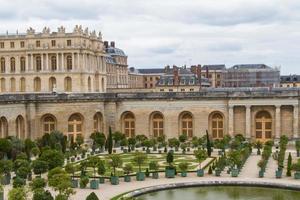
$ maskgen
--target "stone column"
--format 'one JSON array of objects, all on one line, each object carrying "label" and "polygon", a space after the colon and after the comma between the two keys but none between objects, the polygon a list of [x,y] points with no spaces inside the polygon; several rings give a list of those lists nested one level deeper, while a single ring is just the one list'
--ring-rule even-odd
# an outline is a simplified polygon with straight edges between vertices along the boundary
[{"label": "stone column", "polygon": [[64,57],[64,53],[62,53],[61,56],[61,61],[62,65],[61,63],[62,67],[61,65],[61,71],[65,71],[66,67],[65,69],[65,64],[64,60],[65,62]]},{"label": "stone column", "polygon": [[27,54],[26,57],[26,61],[25,72],[28,71],[29,71],[29,54]]},{"label": "stone column", "polygon": [[293,110],[294,110],[293,115],[293,130],[294,136],[292,137],[296,138],[299,138],[298,132],[298,128],[299,118],[298,120],[299,116],[299,111],[298,104],[296,105],[294,105]]},{"label": "stone column", "polygon": [[41,71],[42,71],[46,70],[44,68],[44,54],[41,54]]},{"label": "stone column", "polygon": [[280,107],[281,107],[280,105],[276,105],[275,114],[275,121],[276,119],[275,126],[275,138],[278,139],[280,138],[281,126],[281,111]]},{"label": "stone column", "polygon": [[33,54],[31,54],[31,58],[30,69],[29,71],[33,71],[34,67],[33,63],[34,65]]},{"label": "stone column", "polygon": [[80,68],[80,55],[81,54],[77,53],[77,63],[76,70],[77,72]]},{"label": "stone column", "polygon": [[228,118],[229,122],[227,123],[229,123],[228,130],[229,135],[233,136],[234,132],[234,106],[232,105],[227,106],[229,107],[229,113]]},{"label": "stone column", "polygon": [[59,55],[60,54],[56,53],[56,63],[57,67],[56,65],[56,70],[59,71]]},{"label": "stone column", "polygon": [[246,107],[246,121],[245,119],[246,123],[246,137],[247,139],[251,139],[251,106],[249,105],[244,106]]},{"label": "stone column", "polygon": [[72,72],[75,68],[75,53],[73,51],[72,56]]},{"label": "stone column", "polygon": [[49,66],[49,56],[47,52],[46,55],[46,70],[49,71],[50,71]]}]

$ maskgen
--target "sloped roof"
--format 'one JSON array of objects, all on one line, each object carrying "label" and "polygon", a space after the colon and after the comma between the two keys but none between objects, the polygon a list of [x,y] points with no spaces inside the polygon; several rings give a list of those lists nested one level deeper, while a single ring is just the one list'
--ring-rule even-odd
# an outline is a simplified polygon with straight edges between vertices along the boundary
[{"label": "sloped roof", "polygon": [[207,70],[205,69],[208,68],[208,70],[222,70],[226,69],[226,66],[223,64],[220,64],[216,65],[203,65],[202,68],[203,70]]}]

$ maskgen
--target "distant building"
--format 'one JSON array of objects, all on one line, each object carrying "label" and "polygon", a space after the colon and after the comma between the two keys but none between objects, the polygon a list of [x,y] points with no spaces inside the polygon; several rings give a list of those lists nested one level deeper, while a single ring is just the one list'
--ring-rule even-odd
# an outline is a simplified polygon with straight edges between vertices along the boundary
[{"label": "distant building", "polygon": [[128,71],[128,82],[129,88],[137,89],[140,88],[144,88],[144,79],[143,74],[140,73],[139,70],[134,68],[135,67],[130,67]]},{"label": "distant building", "polygon": [[108,42],[109,41],[104,41],[105,50],[107,55],[106,58],[107,81],[107,88],[128,88],[128,71],[127,56],[124,52],[124,51],[120,49],[115,47],[115,42],[110,42],[110,46]]},{"label": "distant building", "polygon": [[235,65],[232,67],[226,70],[224,74],[224,87],[278,87],[280,82],[280,71],[279,69],[270,67],[264,64],[245,64],[241,65]]},{"label": "distant building", "polygon": [[300,75],[284,75],[286,76],[281,76],[280,79],[280,87],[286,87],[284,88],[295,87],[300,87]]},{"label": "distant building", "polygon": [[188,69],[184,66],[185,67],[180,67],[174,66],[171,69],[169,66],[165,67],[165,74],[160,77],[159,81],[156,85],[156,91],[163,92],[188,92],[199,91],[200,89],[201,88],[206,87],[210,87],[210,83],[208,79],[204,77],[200,79],[198,75],[197,70],[194,74],[190,69]]},{"label": "distant building", "polygon": [[155,88],[158,81],[159,81],[160,77],[160,76],[165,74],[165,69],[163,68],[150,68],[146,69],[138,69],[139,73],[143,75],[143,80],[144,88]]}]

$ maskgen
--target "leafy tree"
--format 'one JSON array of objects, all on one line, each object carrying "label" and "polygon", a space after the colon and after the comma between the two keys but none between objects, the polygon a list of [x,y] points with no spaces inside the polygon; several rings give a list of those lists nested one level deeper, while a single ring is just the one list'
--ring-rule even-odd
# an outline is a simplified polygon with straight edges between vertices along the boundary
[{"label": "leafy tree", "polygon": [[30,166],[22,166],[19,168],[18,169],[16,172],[16,175],[24,179],[26,179],[31,171],[31,170]]},{"label": "leafy tree", "polygon": [[98,174],[101,175],[105,175],[106,172],[105,163],[103,160],[99,160],[98,167]]},{"label": "leafy tree", "polygon": [[141,165],[143,165],[147,159],[147,154],[140,152],[136,152],[134,155],[133,160],[131,160],[139,166],[139,172],[141,172]]},{"label": "leafy tree", "polygon": [[94,157],[90,157],[88,160],[88,166],[93,168],[93,173],[95,179],[96,172],[96,169],[99,164],[99,163],[101,159],[99,157],[93,156]]},{"label": "leafy tree", "polygon": [[122,139],[120,143],[121,146],[123,147],[128,146],[128,141],[126,137]]},{"label": "leafy tree", "polygon": [[25,139],[24,143],[25,147],[25,152],[26,154],[28,159],[30,159],[31,155],[31,151],[35,146],[36,148],[36,145],[34,141],[33,142],[30,138],[26,138],[28,139]]},{"label": "leafy tree", "polygon": [[133,171],[133,167],[132,164],[128,163],[123,167],[124,174],[128,175]]},{"label": "leafy tree", "polygon": [[37,147],[35,147],[31,149],[31,153],[35,156],[41,155],[39,154],[41,153],[39,148]]},{"label": "leafy tree", "polygon": [[166,160],[170,167],[171,167],[174,160],[174,156],[172,151],[169,151],[167,155]]},{"label": "leafy tree", "polygon": [[65,171],[70,174],[72,174],[72,178],[73,180],[76,170],[77,172],[75,165],[71,163],[68,163],[65,167]]},{"label": "leafy tree", "polygon": [[179,141],[182,143],[186,142],[187,140],[188,139],[186,134],[183,134],[179,136]]},{"label": "leafy tree", "polygon": [[92,133],[90,137],[93,141],[93,145],[98,146],[102,149],[103,149],[104,145],[105,145],[106,137],[104,133],[97,132],[93,132],[95,133]]},{"label": "leafy tree", "polygon": [[115,143],[118,143],[125,138],[126,138],[124,134],[120,132],[117,131],[113,133],[113,139]]},{"label": "leafy tree", "polygon": [[174,147],[178,147],[180,143],[178,139],[176,138],[170,138],[168,141],[168,143],[169,147],[173,148]]},{"label": "leafy tree", "polygon": [[7,154],[11,152],[12,148],[12,144],[11,141],[5,138],[0,138],[0,150],[1,156],[0,154],[0,159],[6,156],[7,156]]},{"label": "leafy tree", "polygon": [[291,153],[289,153],[287,165],[287,169],[286,176],[290,177],[291,176],[292,164],[292,158]]},{"label": "leafy tree", "polygon": [[86,174],[86,170],[88,166],[88,164],[87,160],[85,160],[81,162],[80,163],[79,167],[81,172],[81,176],[85,176]]},{"label": "leafy tree", "polygon": [[11,172],[13,168],[13,162],[10,160],[0,160],[0,174],[10,175]]},{"label": "leafy tree", "polygon": [[207,157],[207,152],[204,150],[196,150],[195,149],[194,154],[199,163],[199,166],[201,170],[201,164]]},{"label": "leafy tree", "polygon": [[81,188],[85,188],[87,185],[89,181],[89,180],[88,176],[84,175],[85,176],[81,176],[80,180],[80,184],[79,182]]},{"label": "leafy tree", "polygon": [[149,164],[149,169],[154,171],[158,171],[159,167],[159,165],[157,161],[151,161]]},{"label": "leafy tree", "polygon": [[109,156],[109,166],[113,168],[113,176],[116,176],[116,168],[121,167],[122,167],[123,162],[120,156],[120,155],[117,154],[113,154]]},{"label": "leafy tree", "polygon": [[160,144],[161,143],[165,142],[165,135],[160,135],[161,136],[158,136],[157,140]]},{"label": "leafy tree", "polygon": [[84,139],[83,136],[79,135],[76,137],[76,142],[78,147],[80,148],[83,143],[84,143]]},{"label": "leafy tree", "polygon": [[212,151],[209,135],[207,129],[206,132],[206,141],[207,145],[206,143],[207,153],[208,157],[211,157],[211,153]]},{"label": "leafy tree", "polygon": [[128,138],[128,144],[130,147],[134,147],[136,143],[136,139],[133,137],[132,138]]},{"label": "leafy tree", "polygon": [[39,159],[48,163],[48,167],[50,170],[56,167],[58,167],[63,166],[64,162],[64,155],[60,152],[56,150],[44,150]]},{"label": "leafy tree", "polygon": [[109,152],[107,153],[112,154],[113,144],[113,139],[111,127],[109,127],[109,133],[107,141],[107,146],[106,144],[108,151]]},{"label": "leafy tree", "polygon": [[95,193],[93,192],[87,196],[86,200],[99,200],[99,199]]},{"label": "leafy tree", "polygon": [[48,168],[48,163],[45,161],[38,159],[36,161],[35,159],[32,163],[32,166],[34,174],[36,174],[43,175],[41,174],[47,172]]},{"label": "leafy tree", "polygon": [[45,191],[44,189],[40,188],[38,189],[36,189],[33,193],[33,200],[54,200],[54,199],[51,194],[48,190]]},{"label": "leafy tree", "polygon": [[44,178],[36,177],[38,178],[33,179],[31,183],[29,184],[32,191],[34,191],[38,189],[44,189],[42,188],[46,187],[46,182]]},{"label": "leafy tree", "polygon": [[28,160],[20,159],[18,159],[14,161],[13,166],[15,172],[17,173],[18,169],[22,167],[29,168],[30,168],[30,162],[29,164]]},{"label": "leafy tree", "polygon": [[143,141],[147,139],[148,138],[144,135],[136,135],[136,137],[135,137],[137,142],[141,144]]},{"label": "leafy tree", "polygon": [[26,180],[18,176],[16,176],[13,180],[13,188],[17,188],[24,187],[26,184]]},{"label": "leafy tree", "polygon": [[186,162],[181,162],[181,164],[180,162],[178,166],[181,171],[182,172],[186,172],[188,168],[188,163]]},{"label": "leafy tree", "polygon": [[13,188],[13,189],[9,191],[8,196],[8,200],[26,200],[27,198],[27,193],[25,189],[26,188],[19,187],[17,188]]},{"label": "leafy tree", "polygon": [[49,186],[51,186],[54,190],[59,192],[59,195],[66,197],[68,199],[69,196],[74,193],[73,189],[71,187],[70,177],[66,171],[59,167],[56,167],[49,171],[48,176],[48,180]]}]

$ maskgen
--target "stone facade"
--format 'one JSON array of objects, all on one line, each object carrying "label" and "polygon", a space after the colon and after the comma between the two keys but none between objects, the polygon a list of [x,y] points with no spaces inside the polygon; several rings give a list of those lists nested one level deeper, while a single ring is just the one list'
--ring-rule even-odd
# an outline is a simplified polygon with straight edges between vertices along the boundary
[{"label": "stone facade", "polygon": [[36,92],[105,92],[106,88],[106,67],[105,58],[106,54],[104,50],[101,32],[97,35],[95,31],[91,32],[87,29],[83,30],[81,26],[76,26],[72,32],[67,33],[64,27],[59,27],[57,32],[50,32],[49,28],[45,27],[41,33],[37,33],[33,28],[28,29],[26,34],[4,35],[0,37],[0,83],[1,93]]},{"label": "stone facade", "polygon": [[[23,138],[27,137],[34,138],[40,137],[49,130],[59,130],[66,134],[82,134],[87,140],[93,131],[97,130],[107,134],[109,125],[115,131],[127,132],[129,136],[143,134],[153,138],[153,114],[160,113],[163,123],[162,131],[168,138],[177,137],[183,132],[183,128],[187,126],[191,137],[204,135],[206,130],[217,139],[227,134],[242,134],[247,138],[264,140],[274,138],[278,138],[284,133],[290,138],[299,138],[299,103],[300,91],[287,89],[253,90],[223,90],[182,93],[102,93],[58,94],[5,94],[1,95],[0,104],[0,129],[2,138],[9,135]],[[185,124],[183,116],[189,118],[191,123]],[[52,123],[54,128],[48,129]]]}]

